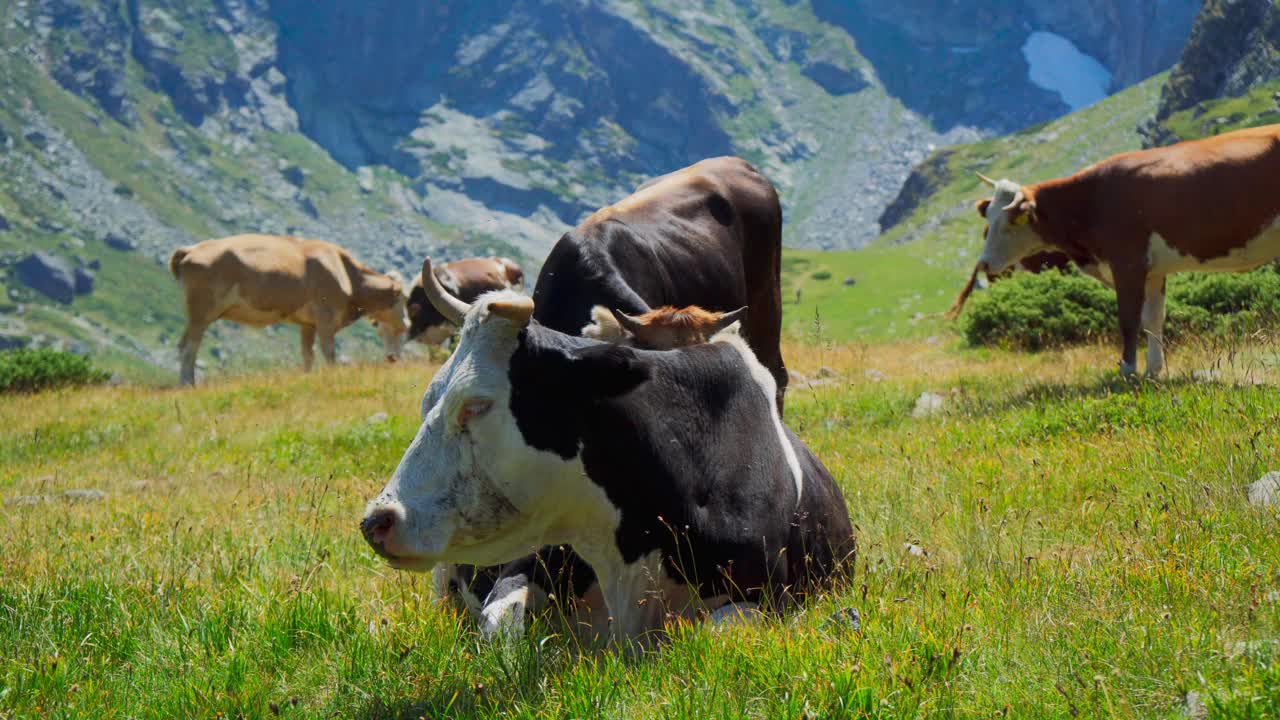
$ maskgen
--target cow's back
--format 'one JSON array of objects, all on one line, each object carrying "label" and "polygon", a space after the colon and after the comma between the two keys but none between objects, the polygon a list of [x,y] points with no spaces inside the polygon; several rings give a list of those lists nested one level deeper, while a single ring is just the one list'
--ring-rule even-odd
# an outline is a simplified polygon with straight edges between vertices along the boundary
[{"label": "cow's back", "polygon": [[541,269],[534,291],[535,317],[545,326],[575,335],[591,320],[590,311],[596,304],[634,314],[665,305],[682,307],[695,304],[710,310],[730,311],[746,305],[749,312],[744,335],[782,387],[786,381],[778,346],[781,324],[780,266],[781,260],[781,210],[775,188],[748,163],[735,157],[710,159],[650,181],[627,198],[596,213],[559,240]]},{"label": "cow's back", "polygon": [[188,248],[177,265],[175,273],[184,286],[190,303],[193,297],[215,309],[224,317],[248,324],[267,324],[313,314],[305,306],[319,299],[339,306],[351,293],[351,283],[346,271],[345,253],[335,245],[321,241],[266,235],[240,235],[204,241]]},{"label": "cow's back", "polygon": [[1154,234],[1179,254],[1202,261],[1226,255],[1250,242],[1280,218],[1280,194],[1274,190],[1275,179],[1280,178],[1280,124],[1243,130],[1179,144],[1115,155],[1068,178],[1044,183],[1042,191],[1067,200],[1061,203],[1071,217],[1054,218],[1058,223],[1069,227],[1067,242],[1076,241],[1101,257],[1113,252],[1118,237],[1131,237],[1144,243],[1138,249],[1145,252],[1145,241]]}]

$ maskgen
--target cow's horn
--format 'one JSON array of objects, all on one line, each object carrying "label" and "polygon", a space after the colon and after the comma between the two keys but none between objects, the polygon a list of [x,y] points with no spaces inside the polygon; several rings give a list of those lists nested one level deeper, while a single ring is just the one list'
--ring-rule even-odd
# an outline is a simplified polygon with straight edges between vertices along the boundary
[{"label": "cow's horn", "polygon": [[612,314],[621,326],[627,331],[634,335],[642,331],[646,328],[646,324],[638,318],[627,314],[617,309],[613,309]]},{"label": "cow's horn", "polygon": [[430,258],[426,258],[423,263],[422,278],[424,291],[433,307],[447,320],[455,325],[461,326],[470,307],[468,304],[453,296],[444,290],[432,269]]},{"label": "cow's horn", "polygon": [[1009,211],[1018,208],[1025,198],[1023,190],[1019,189],[1015,194],[1011,202],[1002,209],[1005,211]]},{"label": "cow's horn", "polygon": [[524,327],[529,323],[535,307],[533,301],[527,297],[522,296],[509,299],[496,300],[489,303],[488,310],[492,314],[510,321],[520,327]]},{"label": "cow's horn", "polygon": [[990,178],[979,172],[975,174],[986,184],[992,187],[996,187],[997,183],[996,181]]},{"label": "cow's horn", "polygon": [[748,308],[744,306],[736,310],[726,313],[722,313],[714,325],[714,332],[720,332],[734,323],[741,320],[744,321]]}]

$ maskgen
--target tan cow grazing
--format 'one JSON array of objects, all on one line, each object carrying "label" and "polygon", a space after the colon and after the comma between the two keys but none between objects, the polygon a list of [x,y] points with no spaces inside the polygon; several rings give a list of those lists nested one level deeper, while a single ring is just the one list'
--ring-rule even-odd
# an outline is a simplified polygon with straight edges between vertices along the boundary
[{"label": "tan cow grazing", "polygon": [[1032,254],[1047,250],[1064,253],[1086,273],[1116,289],[1123,345],[1121,373],[1134,374],[1140,330],[1148,336],[1147,374],[1157,376],[1164,366],[1162,334],[1166,276],[1185,271],[1244,271],[1257,268],[1280,255],[1280,194],[1274,185],[1280,176],[1280,125],[1270,125],[1159,148],[1115,155],[1071,176],[1026,186],[1007,180],[982,179],[994,188],[994,197],[978,202],[977,211],[987,222],[984,248],[970,281],[952,309],[958,313],[979,271],[994,277]]},{"label": "tan cow grazing", "polygon": [[259,328],[283,322],[299,325],[304,369],[312,369],[315,339],[319,336],[321,351],[329,364],[335,363],[335,333],[368,314],[381,335],[388,361],[398,358],[408,326],[403,285],[397,278],[368,269],[343,248],[329,242],[265,235],[242,235],[210,240],[175,250],[170,260],[170,270],[184,288],[188,323],[180,344],[182,384],[194,384],[196,357],[206,328],[220,318]]}]

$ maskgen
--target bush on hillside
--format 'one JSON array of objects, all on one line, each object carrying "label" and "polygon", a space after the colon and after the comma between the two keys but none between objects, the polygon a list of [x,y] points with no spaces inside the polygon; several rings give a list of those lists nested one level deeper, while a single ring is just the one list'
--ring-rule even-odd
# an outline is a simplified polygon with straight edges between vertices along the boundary
[{"label": "bush on hillside", "polygon": [[109,380],[109,374],[94,367],[87,358],[71,353],[47,348],[37,349],[21,349],[0,351],[0,393],[32,392],[57,387],[101,383]]},{"label": "bush on hillside", "polygon": [[[967,342],[975,346],[999,346],[1031,351],[1074,344],[1118,335],[1117,306],[1114,291],[1097,281],[1075,272],[1018,273],[993,284],[989,290],[972,298],[962,320],[962,331]],[[1272,265],[1247,273],[1181,274],[1169,279],[1166,306],[1165,338],[1172,340],[1191,335],[1236,334],[1280,323],[1280,268]]]},{"label": "bush on hillside", "polygon": [[1026,350],[1039,350],[1046,347],[1084,342],[1112,331],[1117,313],[1114,292],[1094,280],[1075,273],[1044,272],[1038,274],[1020,273],[992,284],[988,290],[971,299],[963,318],[963,333],[968,343],[975,346],[994,345]]}]

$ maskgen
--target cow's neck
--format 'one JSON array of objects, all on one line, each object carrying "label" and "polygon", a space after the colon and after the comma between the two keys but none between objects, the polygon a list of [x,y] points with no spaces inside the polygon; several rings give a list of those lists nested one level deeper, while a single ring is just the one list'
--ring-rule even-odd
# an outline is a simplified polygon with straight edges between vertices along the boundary
[{"label": "cow's neck", "polygon": [[1044,182],[1029,187],[1031,194],[1035,198],[1036,214],[1035,227],[1041,238],[1052,248],[1063,251],[1079,264],[1105,257],[1105,248],[1098,246],[1098,240],[1087,231],[1095,183],[1091,176],[1078,175]]}]

